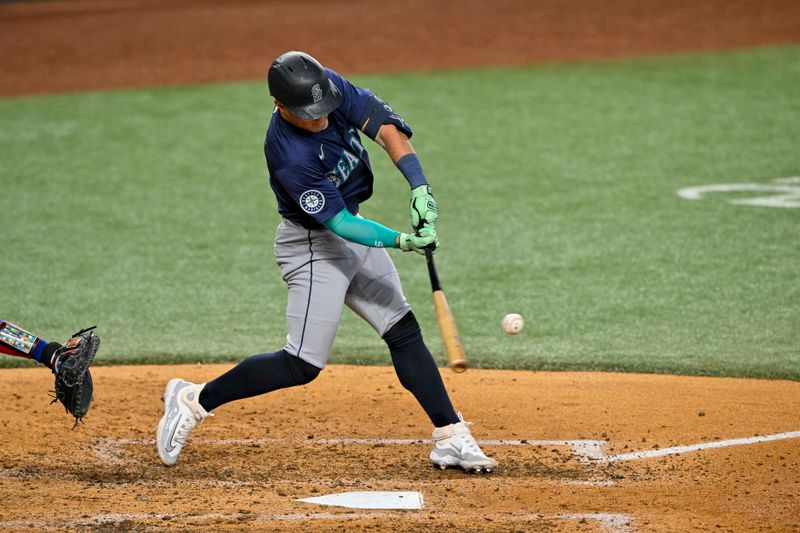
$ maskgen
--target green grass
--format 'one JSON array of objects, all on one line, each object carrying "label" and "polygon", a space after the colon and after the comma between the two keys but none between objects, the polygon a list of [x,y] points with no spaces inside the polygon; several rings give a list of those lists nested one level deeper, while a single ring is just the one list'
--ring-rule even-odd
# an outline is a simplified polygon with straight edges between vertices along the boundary
[{"label": "green grass", "polygon": [[[415,127],[415,143],[441,206],[439,270],[473,366],[509,368],[611,370],[800,379],[800,210],[736,206],[727,201],[743,193],[715,194],[696,202],[678,198],[680,187],[720,183],[768,183],[775,178],[800,175],[800,46],[595,63],[353,78],[386,98]],[[0,221],[5,245],[0,277],[6,288],[0,303],[0,315],[55,341],[86,325],[97,323],[102,340],[100,363],[230,361],[283,346],[285,290],[271,252],[277,218],[260,147],[271,106],[263,81],[243,83],[0,100],[0,183],[3,193]],[[368,142],[377,175],[375,196],[361,208],[364,215],[398,228],[408,226],[407,185],[378,147]],[[440,362],[441,344],[433,313],[424,261],[414,254],[393,252],[409,299]],[[375,334],[352,313],[345,313],[331,362],[389,364],[388,352]],[[522,334],[508,338],[498,326],[507,312],[523,313],[528,323]],[[19,364],[19,359],[5,357],[0,364]]]}]

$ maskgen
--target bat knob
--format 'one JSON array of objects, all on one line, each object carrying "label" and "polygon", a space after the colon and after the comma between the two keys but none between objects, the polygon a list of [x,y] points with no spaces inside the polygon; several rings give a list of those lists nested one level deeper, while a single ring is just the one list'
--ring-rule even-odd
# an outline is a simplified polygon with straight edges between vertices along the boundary
[{"label": "bat knob", "polygon": [[449,366],[451,370],[457,373],[461,373],[466,371],[468,367],[468,364],[466,360],[460,359],[462,360],[457,360],[450,362],[448,366]]}]

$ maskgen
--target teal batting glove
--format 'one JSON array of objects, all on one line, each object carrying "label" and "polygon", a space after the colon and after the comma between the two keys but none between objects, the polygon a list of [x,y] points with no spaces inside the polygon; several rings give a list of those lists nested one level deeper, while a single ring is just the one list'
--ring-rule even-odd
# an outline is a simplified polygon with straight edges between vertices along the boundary
[{"label": "teal batting glove", "polygon": [[429,225],[425,225],[418,231],[416,235],[412,234],[402,233],[398,236],[397,247],[404,251],[413,251],[424,255],[426,247],[432,246],[434,251],[439,245],[435,229]]},{"label": "teal batting glove", "polygon": [[436,201],[432,195],[430,186],[426,184],[417,187],[411,190],[410,209],[410,213],[412,226],[415,230],[419,230],[425,223],[429,224],[432,228],[438,217],[438,207]]}]

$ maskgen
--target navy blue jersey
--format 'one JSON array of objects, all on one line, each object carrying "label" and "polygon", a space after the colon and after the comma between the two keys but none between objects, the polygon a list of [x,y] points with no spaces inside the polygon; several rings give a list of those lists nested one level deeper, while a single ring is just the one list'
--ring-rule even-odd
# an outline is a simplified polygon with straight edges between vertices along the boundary
[{"label": "navy blue jersey", "polygon": [[271,186],[277,198],[279,213],[284,217],[309,229],[320,229],[323,223],[345,208],[355,215],[359,205],[373,194],[373,175],[368,156],[359,136],[359,130],[365,119],[365,108],[376,99],[369,90],[355,86],[334,71],[327,69],[330,78],[342,94],[341,105],[328,115],[329,125],[325,130],[314,133],[295,127],[282,118],[276,107],[272,115],[264,146]]}]

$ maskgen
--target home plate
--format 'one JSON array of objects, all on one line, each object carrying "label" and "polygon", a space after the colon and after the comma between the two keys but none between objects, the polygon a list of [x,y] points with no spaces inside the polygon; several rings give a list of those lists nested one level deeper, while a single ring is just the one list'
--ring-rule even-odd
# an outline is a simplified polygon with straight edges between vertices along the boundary
[{"label": "home plate", "polygon": [[357,492],[336,493],[327,495],[296,500],[303,502],[359,509],[421,509],[423,505],[423,495],[419,492],[373,491],[361,491]]}]

